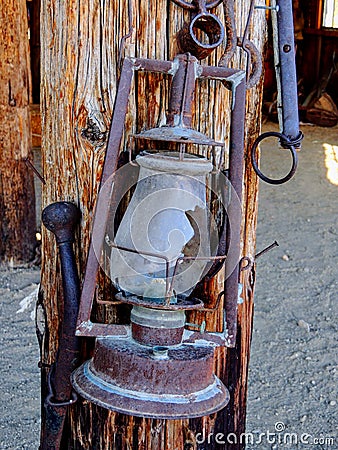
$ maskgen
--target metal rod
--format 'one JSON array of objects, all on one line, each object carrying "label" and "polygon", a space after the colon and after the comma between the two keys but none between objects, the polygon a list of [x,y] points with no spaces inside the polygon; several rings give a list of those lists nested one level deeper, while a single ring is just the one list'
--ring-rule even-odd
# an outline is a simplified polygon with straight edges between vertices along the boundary
[{"label": "metal rod", "polygon": [[299,126],[297,82],[295,59],[294,31],[292,5],[292,0],[273,0],[272,7],[273,7],[272,14],[274,41],[274,46],[275,64],[278,92],[278,113],[281,132],[292,141],[298,139],[300,135]]},{"label": "metal rod", "polygon": [[175,60],[178,64],[178,68],[173,78],[170,92],[169,109],[167,115],[167,125],[172,126],[177,126],[190,128],[192,121],[192,106],[194,99],[196,76],[196,69],[197,59],[189,54],[176,56]]},{"label": "metal rod", "polygon": [[255,5],[254,8],[255,9],[269,10],[273,10],[277,11],[279,10],[279,6],[275,6],[259,5]]},{"label": "metal rod", "polygon": [[277,241],[274,241],[273,243],[261,251],[256,254],[255,256],[255,260],[256,260],[260,257],[274,248],[280,245],[279,244]]},{"label": "metal rod", "polygon": [[234,347],[236,342],[237,324],[238,284],[240,253],[241,231],[242,210],[241,206],[242,202],[242,197],[244,166],[244,136],[246,84],[243,78],[234,91],[234,107],[232,110],[231,119],[229,161],[229,180],[240,202],[236,202],[233,197],[228,208],[227,241],[227,247],[228,251],[225,266],[225,307],[229,346]]},{"label": "metal rod", "polygon": [[46,180],[45,179],[40,173],[28,157],[24,158],[24,160],[26,164],[35,174],[40,180],[43,184],[46,184]]}]

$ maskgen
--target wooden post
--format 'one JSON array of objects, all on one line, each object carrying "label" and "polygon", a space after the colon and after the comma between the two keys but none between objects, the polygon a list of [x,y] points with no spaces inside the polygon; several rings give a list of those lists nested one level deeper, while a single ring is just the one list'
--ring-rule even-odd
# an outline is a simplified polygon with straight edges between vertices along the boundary
[{"label": "wooden post", "polygon": [[[101,173],[107,135],[118,82],[120,59],[125,55],[145,58],[172,59],[178,52],[175,36],[185,20],[189,20],[189,14],[170,0],[129,0],[130,11],[126,2],[121,0],[102,2],[95,0],[89,3],[83,0],[66,0],[57,4],[51,0],[44,0],[42,4],[41,50],[42,80],[42,139],[43,165],[46,182],[43,194],[44,205],[61,200],[74,201],[82,210],[82,222],[77,243],[78,264],[81,278],[83,276],[96,197]],[[111,412],[84,401],[71,407],[64,438],[64,448],[101,450],[118,449],[176,450],[204,448],[211,449],[228,448],[227,444],[218,444],[215,439],[216,433],[222,433],[225,441],[228,433],[235,433],[236,445],[228,445],[232,449],[244,448],[239,439],[245,428],[247,377],[253,308],[253,281],[249,280],[244,289],[244,301],[238,311],[239,327],[236,347],[232,349],[219,349],[215,363],[217,373],[230,389],[232,400],[226,409],[217,414],[199,419],[167,421],[135,418]],[[58,345],[57,331],[59,324],[57,312],[61,289],[57,254],[53,238],[44,231],[43,242],[42,281],[39,301],[46,310],[46,332],[42,350],[42,362],[48,364],[54,361]],[[137,82],[132,90],[126,122],[126,135],[131,130],[138,131],[158,125],[166,112],[168,95],[167,84],[163,83],[163,76],[145,74],[137,76]],[[229,93],[221,83],[204,81],[198,84],[196,100],[194,126],[215,139],[227,139],[231,104]],[[244,205],[242,226],[243,240],[242,254],[253,257],[255,249],[255,232],[257,212],[257,180],[246,157],[245,166]],[[247,153],[253,138],[259,133],[262,92],[260,85],[247,93],[246,145]],[[264,41],[265,13],[260,11],[254,13],[251,37],[261,51]],[[238,34],[243,33],[250,4],[249,0],[236,3]],[[219,331],[222,327],[222,314],[207,314],[207,329]],[[207,286],[210,307],[220,291],[223,280],[217,280]],[[208,64],[216,66],[224,49],[220,48],[209,57]],[[234,63],[236,67],[244,67],[245,58],[239,51]],[[221,4],[214,12],[224,21],[223,8]],[[199,444],[203,436],[207,439],[210,433],[209,443]],[[109,318],[119,319],[113,312]],[[42,381],[44,393],[45,373]]]},{"label": "wooden post", "polygon": [[0,24],[2,36],[0,42],[0,195],[0,261],[29,261],[34,257],[35,237],[35,205],[33,175],[25,163],[25,158],[31,158],[31,139],[29,109],[30,79],[30,68],[28,44],[28,30],[26,0],[2,0],[0,7]]}]

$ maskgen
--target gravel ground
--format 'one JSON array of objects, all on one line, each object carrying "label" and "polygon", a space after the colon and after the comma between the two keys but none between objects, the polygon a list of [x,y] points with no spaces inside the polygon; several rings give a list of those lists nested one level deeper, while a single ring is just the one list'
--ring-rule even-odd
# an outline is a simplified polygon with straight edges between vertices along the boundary
[{"label": "gravel ground", "polygon": [[[303,130],[306,134],[297,175],[292,181],[280,187],[271,186],[261,183],[257,250],[262,249],[277,239],[280,246],[257,261],[257,281],[255,299],[255,317],[249,380],[247,434],[248,450],[303,449],[338,449],[337,422],[337,328],[338,220],[337,205],[338,183],[338,151],[327,150],[326,161],[323,143],[338,145],[338,127],[326,129],[306,126]],[[0,449],[37,449],[39,438],[39,359],[39,353],[32,316],[34,309],[34,296],[39,280],[39,271],[35,269],[0,269],[0,339],[1,343],[0,424]],[[276,176],[280,166],[285,168],[287,152],[273,151],[275,144],[269,150],[263,150],[262,159],[263,169]],[[337,186],[327,178],[333,174],[336,169]],[[331,153],[331,173],[327,168]],[[268,124],[265,128],[276,129],[276,125]]]},{"label": "gravel ground", "polygon": [[[0,392],[0,450],[9,449],[14,450],[19,449],[32,450],[38,448],[40,421],[40,371],[38,367],[39,351],[35,331],[34,317],[35,297],[40,277],[39,269],[0,269],[0,342],[1,346],[0,353],[0,371],[1,375]],[[25,304],[21,301],[26,298]]]},{"label": "gravel ground", "polygon": [[[338,318],[337,310],[338,262],[338,128],[318,128],[307,126],[303,128],[305,135],[303,148],[299,155],[299,167],[295,177],[288,183],[279,187],[261,183],[257,240],[257,250],[262,249],[275,240],[279,242],[279,247],[257,261],[257,283],[256,287],[254,327],[250,365],[247,431],[254,434],[254,444],[248,449],[296,449],[338,449],[337,428],[338,424],[337,403],[338,348],[337,342]],[[264,146],[262,157],[270,174],[277,175],[278,167],[285,167],[285,156]],[[267,124],[268,129],[277,129],[271,124]],[[258,442],[260,432],[262,442]]]}]

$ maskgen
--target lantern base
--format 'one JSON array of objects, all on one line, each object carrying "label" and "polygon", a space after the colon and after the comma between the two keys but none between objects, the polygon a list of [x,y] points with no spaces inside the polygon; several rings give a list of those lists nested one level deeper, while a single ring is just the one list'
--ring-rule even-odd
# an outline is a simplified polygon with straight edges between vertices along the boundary
[{"label": "lantern base", "polygon": [[119,341],[113,338],[103,338],[97,340],[95,352],[93,359],[86,362],[72,374],[72,383],[76,392],[86,399],[100,406],[117,412],[140,417],[166,419],[179,419],[200,417],[214,413],[225,407],[229,400],[229,392],[220,380],[213,373],[213,348],[182,345],[173,348],[165,347],[147,347],[139,344],[129,339]]}]

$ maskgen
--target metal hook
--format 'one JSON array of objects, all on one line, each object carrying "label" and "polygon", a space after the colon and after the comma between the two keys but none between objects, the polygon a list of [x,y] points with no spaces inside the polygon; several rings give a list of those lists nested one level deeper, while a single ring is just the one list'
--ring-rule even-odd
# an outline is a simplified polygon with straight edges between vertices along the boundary
[{"label": "metal hook", "polygon": [[118,68],[121,69],[121,66],[123,57],[123,53],[125,48],[126,42],[126,40],[132,36],[134,29],[132,25],[133,20],[132,13],[132,0],[128,0],[128,26],[129,30],[128,33],[123,36],[120,41],[119,50],[118,64]]},{"label": "metal hook", "polygon": [[256,85],[260,79],[262,72],[263,65],[261,55],[256,47],[253,42],[248,39],[249,29],[250,24],[255,7],[254,2],[256,0],[251,0],[249,12],[246,24],[242,38],[238,38],[237,45],[242,48],[247,55],[247,66],[246,70],[247,78],[247,89],[249,89]]},{"label": "metal hook", "polygon": [[222,67],[228,67],[229,63],[233,56],[236,50],[237,45],[237,41],[236,26],[234,8],[234,4],[233,0],[224,0],[223,4],[224,6],[224,10],[226,33],[226,45],[224,53],[221,57],[218,65]]}]

